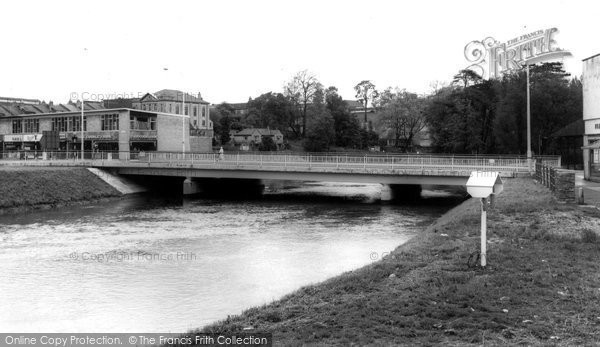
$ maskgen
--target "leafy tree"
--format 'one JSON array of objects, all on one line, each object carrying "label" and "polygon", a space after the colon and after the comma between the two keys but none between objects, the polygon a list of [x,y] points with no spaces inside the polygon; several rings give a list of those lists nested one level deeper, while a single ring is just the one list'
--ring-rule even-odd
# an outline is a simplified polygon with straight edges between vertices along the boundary
[{"label": "leafy tree", "polygon": [[288,97],[280,93],[276,93],[268,92],[248,102],[249,113],[244,120],[246,124],[253,127],[278,129],[283,132],[287,138],[300,136],[300,130],[297,124],[297,110],[295,106]]},{"label": "leafy tree", "polygon": [[310,106],[310,113],[311,115],[303,145],[306,150],[312,152],[319,152],[328,151],[335,141],[334,120],[329,111],[324,104],[324,92],[320,89],[314,94],[313,102]]},{"label": "leafy tree", "polygon": [[[475,73],[463,70],[456,74],[453,85],[439,89],[432,95],[427,98],[425,113],[427,123],[436,151],[458,153],[490,153],[525,154],[527,134],[526,119],[526,78],[524,70],[504,75],[501,79],[483,81]],[[581,118],[582,110],[582,84],[578,79],[568,79],[561,63],[544,63],[531,66],[530,71],[532,142],[532,149],[544,153],[544,147],[552,144],[542,141],[561,128]]]},{"label": "leafy tree", "polygon": [[357,84],[354,88],[356,92],[356,97],[360,103],[364,106],[364,121],[366,125],[368,121],[367,118],[367,109],[369,101],[372,103],[378,96],[378,92],[375,86],[371,81],[367,80],[363,80]]},{"label": "leafy tree", "polygon": [[360,124],[354,115],[350,112],[347,104],[338,93],[337,87],[329,87],[325,92],[325,96],[326,108],[333,117],[335,134],[335,145],[342,147],[361,148],[360,128]]},{"label": "leafy tree", "polygon": [[268,136],[262,136],[261,142],[259,145],[258,150],[261,151],[275,151],[277,150],[277,146],[274,141],[272,137]]},{"label": "leafy tree", "polygon": [[360,144],[359,148],[364,149],[370,148],[370,147],[379,145],[380,141],[378,133],[372,130],[364,129],[360,129],[359,133],[360,135]]},{"label": "leafy tree", "polygon": [[482,81],[482,77],[474,71],[469,69],[464,69],[459,71],[459,73],[455,75],[453,80],[453,84],[462,84],[463,88],[467,88],[468,86],[477,84],[481,82]]},{"label": "leafy tree", "polygon": [[[544,152],[545,144],[540,142],[561,128],[581,118],[582,110],[582,89],[581,82],[577,79],[566,79],[570,76],[564,71],[562,63],[545,63],[530,66],[531,118],[531,131],[532,150]],[[496,123],[498,130],[496,134],[500,152],[526,154],[527,129],[526,124],[526,78],[524,70],[503,77],[498,92],[498,107]]]},{"label": "leafy tree", "polygon": [[411,148],[414,137],[425,128],[424,106],[425,106],[424,100],[414,93],[410,93],[403,89],[401,90],[397,88],[394,90],[388,88],[380,95],[379,107],[383,114],[380,124],[383,128],[390,131],[394,137],[396,148],[402,145],[406,151]]},{"label": "leafy tree", "polygon": [[232,125],[236,120],[234,116],[235,116],[235,111],[231,105],[227,103],[221,103],[215,107],[215,109],[211,112],[211,116],[213,123],[215,133],[219,135],[220,140],[221,144],[227,144],[230,140],[230,132]]},{"label": "leafy tree", "polygon": [[295,75],[293,77],[284,87],[285,95],[289,97],[291,101],[300,107],[302,114],[302,126],[301,135],[305,136],[307,128],[307,121],[308,105],[313,102],[313,99],[317,90],[322,89],[322,85],[314,75],[306,70],[302,70]]}]

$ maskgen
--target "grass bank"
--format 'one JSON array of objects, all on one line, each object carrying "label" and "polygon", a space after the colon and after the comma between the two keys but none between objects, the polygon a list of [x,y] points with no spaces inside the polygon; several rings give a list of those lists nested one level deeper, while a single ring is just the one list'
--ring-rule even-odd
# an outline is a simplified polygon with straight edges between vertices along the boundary
[{"label": "grass bank", "polygon": [[0,169],[0,213],[13,212],[34,208],[41,208],[52,207],[112,197],[121,196],[118,191],[84,168],[52,167],[2,167]]},{"label": "grass bank", "polygon": [[271,304],[249,309],[242,314],[203,328],[202,332],[273,332],[275,344],[317,344],[336,345],[359,344],[442,345],[521,344],[534,345],[551,344],[566,345],[599,343],[600,334],[600,211],[556,202],[545,188],[528,179],[514,179],[506,182],[505,191],[498,197],[496,208],[488,213],[488,266],[485,270],[475,265],[474,255],[479,251],[479,202],[472,198],[450,211],[422,233],[380,261],[313,286],[307,286]]}]

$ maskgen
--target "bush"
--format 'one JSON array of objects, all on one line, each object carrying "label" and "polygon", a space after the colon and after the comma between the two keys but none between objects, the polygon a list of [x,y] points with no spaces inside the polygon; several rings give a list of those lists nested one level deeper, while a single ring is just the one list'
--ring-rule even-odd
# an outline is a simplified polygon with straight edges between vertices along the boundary
[{"label": "bush", "polygon": [[597,243],[599,239],[598,234],[592,230],[590,229],[584,229],[582,233],[581,238],[582,242],[587,243]]},{"label": "bush", "polygon": [[271,137],[263,136],[261,142],[258,147],[259,151],[277,151],[277,146]]}]

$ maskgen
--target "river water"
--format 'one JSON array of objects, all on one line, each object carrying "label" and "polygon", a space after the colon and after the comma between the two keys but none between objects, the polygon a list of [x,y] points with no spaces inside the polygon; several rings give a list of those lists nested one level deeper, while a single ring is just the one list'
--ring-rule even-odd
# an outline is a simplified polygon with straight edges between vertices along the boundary
[{"label": "river water", "polygon": [[378,200],[379,186],[332,183],[269,185],[263,198],[249,201],[194,199],[167,199],[145,195],[131,196],[111,202],[0,216],[0,332],[184,332],[240,312],[249,307],[268,303],[305,285],[315,283],[370,263],[408,240],[450,207],[456,200],[444,198],[445,193],[424,191],[425,201],[414,206],[381,204]]}]

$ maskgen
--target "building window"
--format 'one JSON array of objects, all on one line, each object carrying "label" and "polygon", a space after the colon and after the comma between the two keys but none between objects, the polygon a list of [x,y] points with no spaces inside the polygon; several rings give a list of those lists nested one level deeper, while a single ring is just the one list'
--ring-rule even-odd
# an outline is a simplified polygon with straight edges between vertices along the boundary
[{"label": "building window", "polygon": [[39,132],[39,119],[25,119],[27,120],[23,120],[23,132],[26,133],[35,133]]},{"label": "building window", "polygon": [[107,115],[102,115],[101,118],[101,122],[102,124],[101,129],[102,131],[106,131],[119,130],[119,115],[117,114],[109,114]]},{"label": "building window", "polygon": [[196,117],[197,115],[197,108],[195,105],[193,108],[193,116]]},{"label": "building window", "polygon": [[[80,127],[81,120],[80,116],[73,116],[69,123],[71,123],[70,124],[68,128],[69,131],[81,131],[81,125]],[[84,116],[84,120],[83,118],[84,124],[84,131],[87,131],[87,116]]]},{"label": "building window", "polygon": [[70,124],[71,118],[69,117],[54,117],[56,118],[52,118],[52,130],[54,131],[65,132],[70,131],[69,122]]},{"label": "building window", "polygon": [[202,117],[205,117],[206,115],[206,108],[204,107],[202,107]]},{"label": "building window", "polygon": [[185,111],[185,115],[188,115],[189,114],[188,110],[188,106],[185,106],[184,113]]},{"label": "building window", "polygon": [[202,126],[205,126],[206,125],[206,121],[204,120],[202,120]]},{"label": "building window", "polygon": [[176,105],[175,108],[175,112],[176,114],[180,114],[180,109],[179,105]]},{"label": "building window", "polygon": [[22,133],[22,120],[13,120],[12,123],[12,132],[13,134]]},{"label": "building window", "polygon": [[172,105],[170,104],[168,104],[168,113],[171,113],[172,111]]}]

